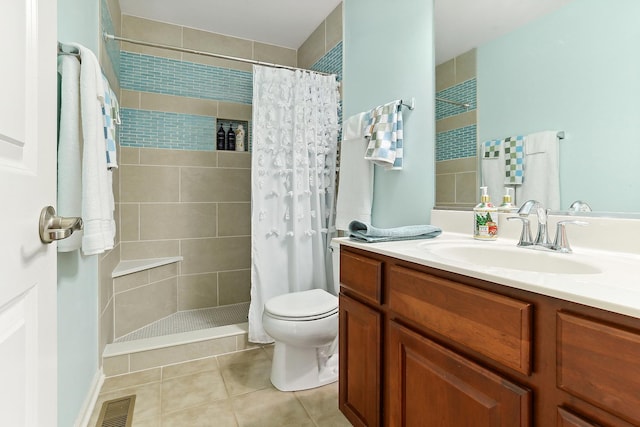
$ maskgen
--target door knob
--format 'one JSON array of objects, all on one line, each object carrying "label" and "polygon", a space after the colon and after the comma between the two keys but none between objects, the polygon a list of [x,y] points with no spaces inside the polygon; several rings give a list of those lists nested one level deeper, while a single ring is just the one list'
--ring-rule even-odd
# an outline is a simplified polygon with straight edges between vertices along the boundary
[{"label": "door knob", "polygon": [[66,217],[56,216],[55,209],[51,206],[47,206],[42,209],[39,224],[39,232],[41,241],[48,244],[56,240],[61,240],[70,236],[74,231],[83,229],[83,222],[81,217]]}]

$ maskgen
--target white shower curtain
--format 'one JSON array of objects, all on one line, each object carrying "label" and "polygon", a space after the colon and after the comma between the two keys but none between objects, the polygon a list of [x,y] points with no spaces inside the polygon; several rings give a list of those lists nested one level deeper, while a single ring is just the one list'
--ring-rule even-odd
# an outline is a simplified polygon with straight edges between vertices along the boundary
[{"label": "white shower curtain", "polygon": [[252,212],[252,241],[251,300],[249,314],[249,342],[266,343],[274,341],[265,332],[262,326],[262,315],[265,302],[271,298],[286,293],[317,288],[332,289],[329,258],[329,227],[333,211],[337,137],[338,85],[334,76],[326,76],[315,73],[254,66],[253,75]]}]

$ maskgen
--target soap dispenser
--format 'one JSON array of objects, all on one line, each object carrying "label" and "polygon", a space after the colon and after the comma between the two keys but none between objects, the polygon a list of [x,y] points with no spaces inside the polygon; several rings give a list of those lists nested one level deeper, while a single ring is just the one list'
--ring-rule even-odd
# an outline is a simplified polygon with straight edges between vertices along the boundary
[{"label": "soap dispenser", "polygon": [[503,197],[502,203],[497,209],[498,212],[506,213],[510,213],[514,212],[517,208],[516,207],[512,202],[512,198],[511,191],[514,189],[507,187],[505,187],[505,193]]},{"label": "soap dispenser", "polygon": [[497,211],[496,207],[491,202],[488,193],[488,189],[486,186],[480,187],[481,191],[481,200],[479,204],[475,206],[473,210],[474,222],[474,227],[473,238],[480,240],[485,240],[489,241],[496,240],[498,236]]}]

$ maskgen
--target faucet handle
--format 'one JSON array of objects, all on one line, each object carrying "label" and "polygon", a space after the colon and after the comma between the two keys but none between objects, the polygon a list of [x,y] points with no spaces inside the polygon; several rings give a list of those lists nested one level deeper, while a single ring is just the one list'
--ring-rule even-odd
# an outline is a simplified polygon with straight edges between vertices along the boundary
[{"label": "faucet handle", "polygon": [[520,216],[513,216],[505,218],[508,220],[518,220],[522,221],[522,225],[523,225],[519,241],[517,246],[529,246],[533,245],[533,242],[529,224],[528,218]]},{"label": "faucet handle", "polygon": [[551,248],[555,251],[563,253],[571,253],[572,250],[569,244],[568,238],[566,232],[566,225],[571,224],[580,226],[584,226],[588,225],[588,222],[573,220],[566,220],[557,222],[556,234],[554,242]]}]

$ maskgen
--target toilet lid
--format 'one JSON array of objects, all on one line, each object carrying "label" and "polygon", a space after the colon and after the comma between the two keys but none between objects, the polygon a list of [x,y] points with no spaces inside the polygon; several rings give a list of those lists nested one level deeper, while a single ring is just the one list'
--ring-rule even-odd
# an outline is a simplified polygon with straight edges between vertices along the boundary
[{"label": "toilet lid", "polygon": [[302,318],[315,317],[337,311],[338,301],[337,297],[321,289],[313,289],[308,291],[296,292],[282,295],[269,299],[265,304],[264,310],[269,313],[278,317],[295,318]]}]

